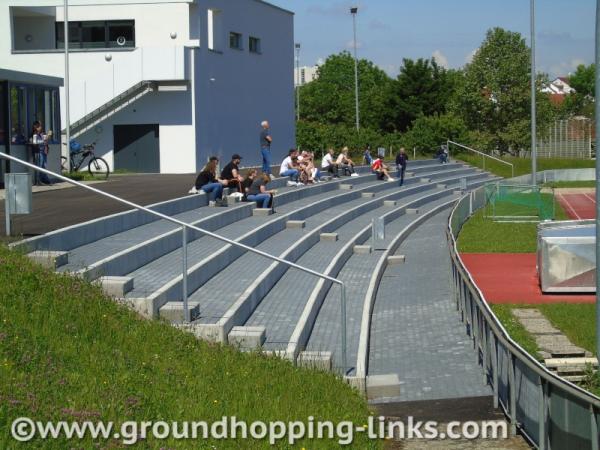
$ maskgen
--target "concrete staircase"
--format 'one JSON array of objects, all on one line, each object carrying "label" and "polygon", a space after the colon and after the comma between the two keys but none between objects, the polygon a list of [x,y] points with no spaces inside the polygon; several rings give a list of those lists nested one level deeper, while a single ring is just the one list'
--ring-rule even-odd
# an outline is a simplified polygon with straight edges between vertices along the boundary
[{"label": "concrete staircase", "polygon": [[[347,287],[347,367],[341,367],[341,325],[339,288],[313,276],[196,232],[188,232],[188,263],[187,292],[192,323],[183,325],[182,229],[169,222],[135,211],[125,212],[23,241],[16,245],[60,272],[69,272],[101,283],[105,290],[147,317],[162,318],[209,340],[229,343],[244,349],[262,349],[297,363],[343,373],[361,389],[368,385],[370,344],[369,339],[375,325],[381,285],[391,267],[401,270],[408,260],[396,250],[431,219],[442,214],[459,198],[461,179],[466,179],[469,190],[494,179],[488,174],[458,163],[440,165],[437,160],[412,161],[404,183],[380,181],[365,168],[358,169],[360,177],[346,177],[306,187],[286,187],[287,178],[276,179],[272,184],[278,191],[274,215],[256,214],[255,203],[236,203],[224,208],[209,207],[205,194],[192,195],[153,206],[156,210],[245,244],[344,281]],[[388,380],[373,372],[370,382],[372,392],[387,393]],[[370,233],[374,217],[383,220],[386,239],[374,241]],[[426,285],[421,295],[427,296]],[[436,238],[444,239],[443,231]]]}]

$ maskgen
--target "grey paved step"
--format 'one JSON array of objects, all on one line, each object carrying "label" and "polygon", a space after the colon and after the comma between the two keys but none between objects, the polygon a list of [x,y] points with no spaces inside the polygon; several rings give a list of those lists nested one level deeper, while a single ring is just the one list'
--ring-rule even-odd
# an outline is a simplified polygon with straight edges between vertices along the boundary
[{"label": "grey paved step", "polygon": [[[269,266],[270,262],[263,258],[250,254],[245,254],[239,258],[228,267],[215,276],[191,295],[190,299],[201,302],[201,318],[198,323],[214,323],[222,317],[238,296],[242,294],[249,284],[253,281]],[[322,212],[317,216],[305,218],[305,227],[301,229],[288,229],[280,232],[260,244],[257,248],[270,253],[279,255],[284,252],[301,238],[325,222],[359,205],[368,203],[369,199],[359,197],[354,200],[341,203]],[[427,191],[420,189],[420,193]],[[309,265],[307,267],[315,268]],[[390,191],[394,190],[393,186]]]},{"label": "grey paved step", "polygon": [[[297,214],[292,219],[303,219],[302,210],[308,208],[317,208],[319,201],[330,201],[343,195],[350,196],[360,196],[360,189],[367,189],[371,191],[378,191],[394,187],[396,183],[386,183],[376,180],[374,176],[350,178],[348,182],[357,184],[361,188],[348,193],[337,190],[324,192],[308,197],[306,192],[292,190],[292,194],[301,197],[297,200],[275,207],[278,213],[275,218],[263,217],[250,217],[229,225],[219,230],[220,234],[231,239],[235,239],[250,230],[256,230],[258,227],[289,213]],[[175,250],[148,264],[128,274],[136,279],[134,290],[128,293],[127,298],[143,298],[150,295],[164,285],[181,274],[181,250]],[[188,245],[188,263],[190,267],[223,247],[222,242],[210,237],[202,237]],[[269,237],[269,235],[264,235],[256,244]]]},{"label": "grey paved step", "polygon": [[[377,264],[382,252],[378,251],[368,255],[352,255],[336,277],[346,283],[347,317],[347,361],[352,364],[356,361],[364,300],[371,278],[372,270]],[[331,351],[334,359],[334,367],[341,367],[340,310],[340,297],[338,289],[331,289],[322,306],[314,326],[307,345],[307,350],[314,351]],[[391,242],[415,217],[404,215],[386,226],[386,242]],[[422,206],[424,212],[440,204],[447,202],[449,198],[443,198]]]},{"label": "grey paved step", "polygon": [[447,225],[448,211],[435,216],[415,230],[396,252],[406,255],[406,263],[402,265],[388,266],[381,281],[374,306],[371,325],[368,374],[397,373],[402,383],[401,394],[393,401],[411,401],[483,396],[491,394],[489,388],[484,384],[481,370],[476,363],[471,341],[465,333],[452,298],[450,260],[444,232]]}]

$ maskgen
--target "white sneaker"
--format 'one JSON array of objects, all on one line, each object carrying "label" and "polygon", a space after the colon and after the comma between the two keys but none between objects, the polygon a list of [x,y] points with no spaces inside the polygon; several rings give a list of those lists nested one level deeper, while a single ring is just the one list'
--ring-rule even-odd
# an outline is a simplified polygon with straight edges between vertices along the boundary
[{"label": "white sneaker", "polygon": [[276,179],[275,178],[273,174],[269,174],[270,179],[272,180]]},{"label": "white sneaker", "polygon": [[194,185],[188,192],[188,194],[197,194],[198,192],[198,191]]},{"label": "white sneaker", "polygon": [[386,181],[394,181],[396,180],[392,177],[388,177],[388,180]]},{"label": "white sneaker", "polygon": [[303,186],[305,185],[301,182],[296,182],[296,186],[301,187],[299,186]]},{"label": "white sneaker", "polygon": [[208,206],[210,207],[214,207],[216,206],[216,202],[214,201],[209,201]]},{"label": "white sneaker", "polygon": [[296,186],[298,185],[294,182],[290,180],[290,181],[287,182],[287,186]]},{"label": "white sneaker", "polygon": [[357,177],[360,175],[356,173],[352,173],[351,176],[352,177]]}]

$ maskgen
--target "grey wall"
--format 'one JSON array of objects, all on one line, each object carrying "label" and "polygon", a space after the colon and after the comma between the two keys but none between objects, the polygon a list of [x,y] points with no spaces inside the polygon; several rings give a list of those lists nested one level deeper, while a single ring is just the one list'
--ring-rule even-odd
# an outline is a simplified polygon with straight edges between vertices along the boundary
[{"label": "grey wall", "polygon": [[[290,148],[295,146],[295,133],[293,67],[294,60],[293,15],[273,7],[251,0],[200,0],[197,9],[200,21],[200,43],[195,66],[196,88],[197,134],[196,163],[199,169],[210,154],[219,155],[224,162],[236,151],[244,157],[243,164],[247,166],[260,164],[261,160],[259,142],[260,122],[265,119],[270,121],[274,140],[272,150],[274,163],[279,163]],[[222,54],[207,49],[207,8],[221,9]],[[242,33],[243,50],[229,49],[229,31]],[[248,36],[261,38],[261,54],[250,53],[248,47]]]},{"label": "grey wall", "polygon": [[[30,50],[51,49],[55,48],[55,17],[13,17],[13,42],[14,50]],[[25,38],[27,35],[32,35],[32,40],[28,43]]]}]

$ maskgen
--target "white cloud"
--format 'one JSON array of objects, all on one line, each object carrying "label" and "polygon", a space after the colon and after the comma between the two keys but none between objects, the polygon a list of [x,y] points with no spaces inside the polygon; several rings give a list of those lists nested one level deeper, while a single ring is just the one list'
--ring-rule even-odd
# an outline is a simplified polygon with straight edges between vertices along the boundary
[{"label": "white cloud", "polygon": [[470,64],[479,49],[474,49],[465,56],[465,63]]},{"label": "white cloud", "polygon": [[447,69],[449,66],[448,62],[448,58],[439,50],[435,50],[432,55],[438,65],[442,67]]},{"label": "white cloud", "polygon": [[[345,48],[349,50],[353,50],[354,46],[354,42],[355,41],[351,40],[347,42]],[[357,41],[356,45],[357,49],[361,49],[362,47],[362,45],[361,41]]]}]

